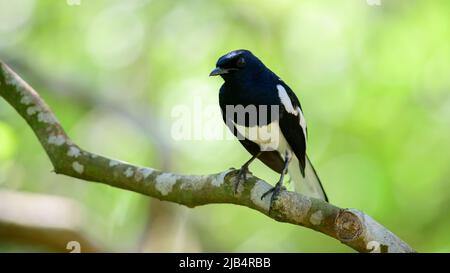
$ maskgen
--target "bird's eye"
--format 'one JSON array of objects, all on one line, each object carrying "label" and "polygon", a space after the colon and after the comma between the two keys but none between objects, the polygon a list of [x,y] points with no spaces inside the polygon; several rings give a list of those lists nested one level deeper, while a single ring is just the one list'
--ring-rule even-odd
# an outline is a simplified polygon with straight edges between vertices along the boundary
[{"label": "bird's eye", "polygon": [[236,63],[236,66],[240,68],[244,67],[246,63],[244,58],[242,57],[238,59]]}]

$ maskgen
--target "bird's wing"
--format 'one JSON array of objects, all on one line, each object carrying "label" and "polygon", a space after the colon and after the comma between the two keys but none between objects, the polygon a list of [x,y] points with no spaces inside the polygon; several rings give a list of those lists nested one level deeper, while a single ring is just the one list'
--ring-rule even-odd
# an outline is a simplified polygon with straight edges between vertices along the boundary
[{"label": "bird's wing", "polygon": [[[289,173],[294,182],[294,187],[296,191],[304,193],[317,198],[320,198],[328,202],[328,199],[321,182],[314,168],[306,154],[307,131],[306,122],[298,99],[294,93],[284,82],[280,82],[277,86],[277,89],[281,104],[280,115],[280,129],[287,142],[294,152],[298,161],[300,172],[296,175],[296,168],[289,168]],[[303,176],[303,180],[299,176]]]},{"label": "bird's wing", "polygon": [[307,131],[305,118],[304,118],[300,103],[295,94],[284,82],[280,81],[276,86],[279,98],[280,98],[280,114],[279,123],[281,131],[287,142],[294,152],[299,161],[302,174],[304,177],[306,162],[306,153]]}]

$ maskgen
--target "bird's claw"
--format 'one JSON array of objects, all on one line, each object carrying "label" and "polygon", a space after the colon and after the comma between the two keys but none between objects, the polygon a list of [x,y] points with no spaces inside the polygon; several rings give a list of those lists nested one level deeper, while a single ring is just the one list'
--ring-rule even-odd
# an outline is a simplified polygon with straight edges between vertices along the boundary
[{"label": "bird's claw", "polygon": [[283,183],[278,182],[274,187],[267,191],[261,196],[261,200],[263,200],[268,194],[272,193],[271,199],[270,201],[269,214],[271,213],[274,202],[277,200],[280,193],[282,191],[286,190],[286,188],[281,184]]},{"label": "bird's claw", "polygon": [[241,182],[245,182],[247,178],[247,174],[249,174],[250,173],[247,166],[242,166],[239,171],[237,175],[237,177],[234,186],[234,193],[236,194],[238,193],[238,189]]}]

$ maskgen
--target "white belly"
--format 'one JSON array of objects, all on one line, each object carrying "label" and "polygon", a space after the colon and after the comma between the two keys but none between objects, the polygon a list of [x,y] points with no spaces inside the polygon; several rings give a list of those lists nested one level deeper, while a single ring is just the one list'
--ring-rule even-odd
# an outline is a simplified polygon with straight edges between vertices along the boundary
[{"label": "white belly", "polygon": [[279,125],[278,121],[274,121],[268,125],[260,126],[247,127],[233,123],[239,133],[247,139],[252,141],[260,146],[261,151],[278,151],[283,158],[287,155],[290,157],[292,150],[281,131]]}]

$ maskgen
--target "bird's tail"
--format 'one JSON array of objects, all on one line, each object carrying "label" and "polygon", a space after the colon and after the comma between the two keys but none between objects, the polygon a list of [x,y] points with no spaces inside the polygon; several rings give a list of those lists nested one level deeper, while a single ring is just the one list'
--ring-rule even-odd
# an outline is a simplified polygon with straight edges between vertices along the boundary
[{"label": "bird's tail", "polygon": [[302,175],[299,162],[296,156],[293,156],[292,160],[289,166],[288,172],[294,185],[294,190],[297,192],[302,193],[306,195],[324,200],[328,202],[328,199],[320,180],[315,170],[308,157],[306,156],[305,178]]}]

